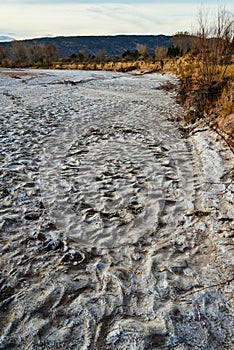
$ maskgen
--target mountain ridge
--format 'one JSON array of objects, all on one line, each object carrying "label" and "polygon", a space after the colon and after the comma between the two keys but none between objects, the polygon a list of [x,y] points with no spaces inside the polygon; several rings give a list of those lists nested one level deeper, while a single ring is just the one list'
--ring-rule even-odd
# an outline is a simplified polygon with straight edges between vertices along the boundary
[{"label": "mountain ridge", "polygon": [[[107,56],[120,56],[127,50],[133,51],[137,49],[137,45],[146,45],[149,54],[153,53],[156,47],[169,47],[171,44],[171,36],[162,34],[156,35],[139,35],[119,34],[121,35],[85,36],[68,36],[46,37],[30,39],[20,40],[18,41],[25,43],[26,45],[35,44],[53,45],[57,48],[59,55],[68,57],[79,52],[83,52],[88,55],[97,55],[97,52],[104,51]],[[0,47],[10,48],[12,42],[0,42]]]},{"label": "mountain ridge", "polygon": [[0,35],[0,42],[9,42],[15,40],[13,37],[8,36],[4,35]]}]

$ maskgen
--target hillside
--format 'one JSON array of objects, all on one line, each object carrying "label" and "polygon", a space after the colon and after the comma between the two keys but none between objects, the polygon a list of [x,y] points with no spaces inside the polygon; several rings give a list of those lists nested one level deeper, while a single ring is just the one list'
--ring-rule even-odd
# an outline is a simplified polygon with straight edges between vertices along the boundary
[{"label": "hillside", "polygon": [[[146,45],[149,53],[153,53],[156,46],[169,47],[171,42],[171,37],[164,35],[118,35],[116,36],[76,36],[64,37],[64,36],[49,38],[49,37],[26,40],[22,41],[29,45],[34,43],[37,44],[53,45],[57,47],[58,51],[61,56],[69,56],[73,54],[77,54],[79,51],[83,51],[88,55],[96,55],[99,51],[104,50],[107,56],[120,56],[124,51],[129,50],[131,51],[136,50],[137,44]],[[10,48],[11,44],[10,42],[0,42],[0,47]]]},{"label": "hillside", "polygon": [[14,40],[14,38],[7,36],[2,35],[2,37],[0,34],[0,42],[8,42]]}]

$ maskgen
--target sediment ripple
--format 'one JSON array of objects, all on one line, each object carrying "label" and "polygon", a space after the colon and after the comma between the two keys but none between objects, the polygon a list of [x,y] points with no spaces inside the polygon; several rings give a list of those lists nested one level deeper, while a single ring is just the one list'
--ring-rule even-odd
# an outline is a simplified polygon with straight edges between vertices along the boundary
[{"label": "sediment ripple", "polygon": [[233,220],[234,216],[233,155],[224,142],[204,125],[188,137],[183,131],[187,126],[181,127],[184,111],[175,101],[175,91],[166,91],[161,87],[168,81],[177,86],[177,78],[167,75],[136,75],[99,72],[19,70],[14,71],[2,70],[0,74],[1,120],[0,189],[0,265],[1,269],[0,290],[0,349],[137,349],[231,349],[233,345]]}]

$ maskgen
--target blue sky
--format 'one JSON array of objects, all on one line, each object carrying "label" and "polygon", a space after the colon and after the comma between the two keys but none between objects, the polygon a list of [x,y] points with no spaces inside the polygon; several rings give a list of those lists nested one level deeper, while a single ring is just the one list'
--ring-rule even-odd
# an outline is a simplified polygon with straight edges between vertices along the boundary
[{"label": "blue sky", "polygon": [[[201,6],[211,12],[217,9],[218,2],[212,0],[204,2],[199,1],[171,0],[147,0],[143,1],[137,0],[116,0],[112,1],[102,0],[98,1],[92,0],[84,1],[70,0],[66,1],[62,0],[0,0],[0,36],[4,35],[12,37],[16,39],[21,39],[45,36],[70,35],[104,35],[127,34],[173,34],[179,31],[192,31],[196,30],[197,14]],[[227,10],[234,12],[234,6],[232,1],[229,0],[224,3]]]}]

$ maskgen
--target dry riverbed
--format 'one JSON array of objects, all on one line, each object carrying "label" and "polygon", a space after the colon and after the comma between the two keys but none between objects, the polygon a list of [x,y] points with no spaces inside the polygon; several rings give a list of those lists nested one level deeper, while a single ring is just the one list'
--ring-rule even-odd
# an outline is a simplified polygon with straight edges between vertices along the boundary
[{"label": "dry riverbed", "polygon": [[0,140],[0,270],[0,349],[23,350],[55,349],[104,350],[196,349],[211,350],[230,349],[234,348],[233,331],[233,294],[234,194],[234,157],[225,142],[204,124],[189,133],[182,127],[184,111],[175,101],[176,92],[172,89],[162,89],[162,85],[175,86],[179,83],[174,76],[156,74],[140,75],[107,72],[10,70],[2,69],[0,73]]}]

